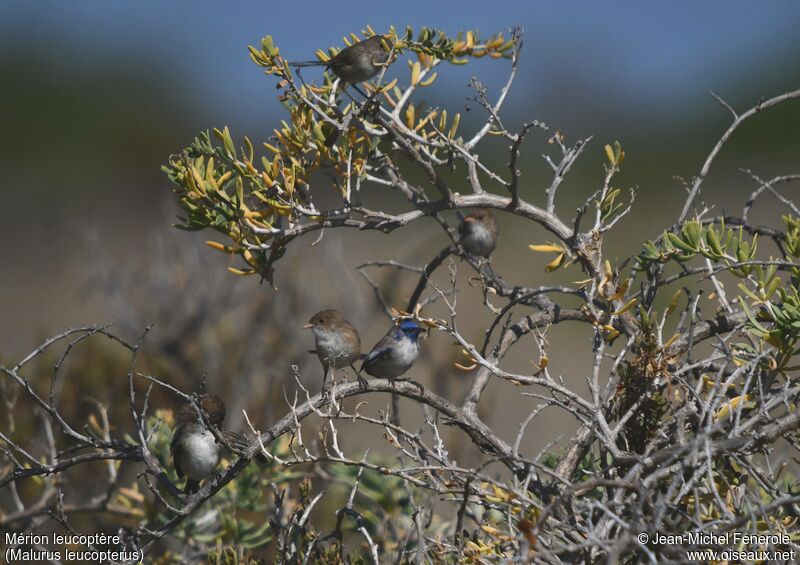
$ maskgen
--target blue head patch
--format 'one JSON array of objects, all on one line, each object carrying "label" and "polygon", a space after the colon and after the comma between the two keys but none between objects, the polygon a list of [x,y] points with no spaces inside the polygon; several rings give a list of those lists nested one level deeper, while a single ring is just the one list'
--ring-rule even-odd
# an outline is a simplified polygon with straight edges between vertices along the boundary
[{"label": "blue head patch", "polygon": [[404,319],[399,322],[398,327],[403,333],[412,337],[418,336],[423,330],[414,320],[408,319]]}]

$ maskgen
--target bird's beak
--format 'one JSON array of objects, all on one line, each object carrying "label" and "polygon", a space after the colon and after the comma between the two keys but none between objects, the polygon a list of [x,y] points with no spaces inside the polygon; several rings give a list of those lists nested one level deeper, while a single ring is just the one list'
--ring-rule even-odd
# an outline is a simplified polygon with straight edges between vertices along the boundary
[{"label": "bird's beak", "polygon": [[471,216],[466,216],[463,221],[466,222],[474,222],[475,220],[475,218]]},{"label": "bird's beak", "polygon": [[311,323],[307,323],[302,326],[302,329],[310,329],[314,327],[315,326]]}]

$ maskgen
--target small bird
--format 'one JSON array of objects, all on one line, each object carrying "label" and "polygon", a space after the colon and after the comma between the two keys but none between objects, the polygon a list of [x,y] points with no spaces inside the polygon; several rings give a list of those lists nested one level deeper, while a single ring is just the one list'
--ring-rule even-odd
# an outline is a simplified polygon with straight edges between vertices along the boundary
[{"label": "small bird", "polygon": [[489,257],[496,247],[499,229],[496,220],[489,210],[485,209],[478,209],[465,217],[460,224],[458,229],[459,235],[459,242],[464,249],[470,254],[477,257]]},{"label": "small bird", "polygon": [[424,330],[412,319],[402,319],[395,325],[388,332],[373,348],[364,358],[361,369],[374,377],[391,379],[395,379],[407,371],[418,359],[420,351],[418,340],[420,333]]},{"label": "small bird", "polygon": [[354,84],[366,81],[376,76],[387,62],[390,54],[384,47],[384,42],[391,50],[392,42],[384,36],[374,35],[360,42],[344,48],[335,56],[327,61],[310,61],[289,63],[295,67],[324,66],[342,80],[347,83]]},{"label": "small bird", "polygon": [[[187,479],[184,492],[188,494],[197,492],[200,482],[215,471],[226,448],[223,444],[219,443],[211,430],[207,428],[191,403],[186,403],[179,411],[176,418],[176,424],[170,448],[173,464],[179,477],[186,475]],[[226,415],[225,405],[221,398],[212,394],[203,394],[199,400],[200,407],[206,415],[208,423],[218,429],[228,443],[240,449],[245,447],[247,443],[246,439],[240,435],[228,430],[221,430],[220,427]],[[259,460],[266,461],[261,456]]]},{"label": "small bird", "polygon": [[361,344],[359,335],[356,329],[339,311],[332,309],[327,309],[316,313],[302,329],[311,329],[315,338],[316,352],[324,370],[323,383],[324,388],[329,371],[344,368],[351,365],[360,358],[361,350]]}]

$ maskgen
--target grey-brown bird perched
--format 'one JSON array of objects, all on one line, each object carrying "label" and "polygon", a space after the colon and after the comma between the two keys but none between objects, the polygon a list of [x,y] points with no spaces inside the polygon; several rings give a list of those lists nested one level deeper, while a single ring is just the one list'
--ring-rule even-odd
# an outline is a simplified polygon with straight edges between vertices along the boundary
[{"label": "grey-brown bird perched", "polygon": [[360,357],[361,349],[360,337],[356,329],[339,311],[332,309],[326,309],[315,314],[303,328],[312,330],[315,338],[316,352],[324,370],[323,383],[324,387],[329,371],[344,368],[353,364]]},{"label": "grey-brown bird perched", "polygon": [[310,61],[289,63],[295,67],[318,66],[324,66],[345,82],[354,84],[369,80],[377,75],[389,59],[390,52],[385,48],[384,43],[390,50],[393,43],[384,36],[375,35],[343,49],[335,56],[327,61]]},{"label": "grey-brown bird perched", "polygon": [[459,236],[459,242],[464,249],[470,254],[477,257],[489,257],[496,247],[499,233],[499,229],[496,220],[489,210],[485,209],[477,209],[464,218],[458,228]]},{"label": "grey-brown bird perched", "polygon": [[[179,411],[176,417],[176,424],[170,448],[173,464],[179,477],[187,476],[187,480],[184,493],[193,493],[198,490],[200,482],[215,471],[226,448],[223,444],[219,443],[211,430],[207,428],[192,404],[186,403]],[[246,439],[240,435],[220,428],[226,414],[225,404],[220,397],[212,394],[203,394],[199,400],[200,407],[205,414],[210,425],[218,429],[227,442],[240,450],[247,445]]]}]

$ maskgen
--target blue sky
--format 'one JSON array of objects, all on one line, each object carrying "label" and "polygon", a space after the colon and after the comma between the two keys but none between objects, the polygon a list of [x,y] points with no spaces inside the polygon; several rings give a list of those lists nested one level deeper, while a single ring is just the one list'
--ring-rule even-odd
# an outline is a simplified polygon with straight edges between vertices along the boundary
[{"label": "blue sky", "polygon": [[[525,49],[519,81],[527,87],[524,96],[516,92],[516,103],[526,103],[563,83],[597,91],[598,95],[637,101],[658,100],[661,104],[702,96],[708,89],[724,87],[725,81],[739,71],[757,72],[793,43],[800,25],[800,2],[776,0],[758,5],[744,1],[614,2],[523,2],[463,0],[458,2],[405,2],[401,8],[386,2],[260,2],[187,0],[167,2],[49,1],[4,1],[0,7],[0,48],[26,37],[58,55],[76,52],[99,60],[125,57],[166,60],[175,75],[188,82],[208,101],[245,114],[252,101],[275,93],[246,56],[246,45],[270,33],[289,59],[308,59],[316,48],[340,43],[342,34],[370,24],[380,31],[390,24],[439,27],[451,32],[472,28],[487,33],[517,25],[525,27]],[[505,70],[497,64],[477,71],[488,82],[499,80]]]}]

